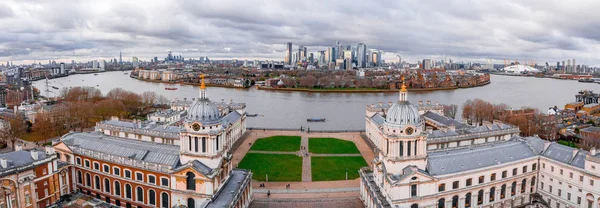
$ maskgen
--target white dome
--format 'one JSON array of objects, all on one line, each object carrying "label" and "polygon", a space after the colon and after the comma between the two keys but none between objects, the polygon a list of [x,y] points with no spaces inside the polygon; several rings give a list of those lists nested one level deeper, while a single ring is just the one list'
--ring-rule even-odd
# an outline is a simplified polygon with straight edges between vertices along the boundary
[{"label": "white dome", "polygon": [[203,122],[204,121],[212,121],[220,119],[220,113],[218,107],[212,102],[209,99],[205,98],[201,98],[194,101],[194,102],[190,107],[188,110],[187,118],[188,120],[199,121]]},{"label": "white dome", "polygon": [[518,64],[520,65],[514,65],[508,66],[502,69],[504,71],[514,73],[532,72],[541,72],[540,70],[529,66]]},{"label": "white dome", "polygon": [[413,105],[406,101],[398,101],[390,107],[387,113],[385,122],[392,125],[396,126],[400,126],[411,125],[418,126],[422,123],[418,109]]}]

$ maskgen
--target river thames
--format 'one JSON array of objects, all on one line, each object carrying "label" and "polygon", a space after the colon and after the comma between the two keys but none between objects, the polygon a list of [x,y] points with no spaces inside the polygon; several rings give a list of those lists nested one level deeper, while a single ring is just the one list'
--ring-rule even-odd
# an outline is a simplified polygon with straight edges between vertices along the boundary
[{"label": "river thames", "polygon": [[[207,92],[208,97],[213,101],[230,101],[247,103],[247,113],[258,113],[259,117],[250,117],[247,121],[247,127],[282,128],[298,128],[302,126],[317,130],[363,130],[365,126],[365,108],[368,104],[398,100],[398,93],[320,93],[268,91],[253,89],[243,89],[208,87]],[[491,75],[491,84],[481,87],[442,91],[420,92],[409,92],[408,99],[415,105],[419,100],[437,102],[443,104],[455,104],[460,105],[469,99],[479,98],[494,103],[504,103],[514,108],[520,108],[524,106],[538,108],[544,112],[551,106],[563,107],[566,103],[575,101],[574,95],[579,91],[585,89],[600,91],[600,85],[592,83],[582,83],[571,80],[560,80],[543,78]],[[199,96],[199,86],[145,82],[131,78],[123,72],[107,72],[96,75],[91,74],[73,75],[66,77],[49,80],[49,84],[58,88],[78,86],[86,86],[98,88],[105,94],[112,89],[121,88],[138,93],[146,91],[154,91],[170,99],[194,98]],[[305,120],[312,117],[319,118],[326,118],[326,122],[309,123]],[[45,92],[45,80],[34,82],[34,86]],[[167,91],[164,87],[178,87],[177,91]],[[59,91],[51,88],[51,96]]]}]

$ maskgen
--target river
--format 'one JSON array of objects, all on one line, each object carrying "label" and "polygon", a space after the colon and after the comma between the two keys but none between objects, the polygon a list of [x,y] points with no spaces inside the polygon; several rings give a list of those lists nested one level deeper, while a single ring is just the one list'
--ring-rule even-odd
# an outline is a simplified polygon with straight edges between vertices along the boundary
[{"label": "river", "polygon": [[[396,101],[399,93],[320,93],[298,92],[266,91],[254,89],[241,89],[209,87],[206,95],[213,101],[230,101],[247,103],[247,113],[256,113],[262,116],[248,118],[247,127],[286,128],[299,128],[303,126],[318,130],[363,130],[365,126],[365,108],[367,104],[381,102]],[[560,80],[543,78],[491,75],[491,83],[485,86],[473,88],[442,91],[422,92],[409,92],[408,99],[415,104],[420,100],[436,102],[444,104],[456,104],[460,105],[468,99],[478,98],[495,103],[504,103],[514,108],[520,108],[524,106],[538,108],[544,112],[551,106],[563,107],[566,103],[575,101],[574,95],[580,90],[585,89],[600,91],[600,85],[592,83],[582,83],[571,80]],[[49,80],[50,86],[62,87],[83,86],[98,87],[104,94],[115,88],[121,88],[138,93],[146,91],[153,91],[161,94],[170,99],[190,98],[199,96],[199,86],[180,85],[146,82],[133,79],[121,72],[105,72],[97,75],[89,74],[75,75]],[[326,118],[327,122],[309,123],[305,120],[312,117]],[[45,92],[45,80],[34,82],[34,86]],[[175,91],[168,91],[163,88],[171,86],[179,89]],[[51,96],[59,91],[51,88]]]}]

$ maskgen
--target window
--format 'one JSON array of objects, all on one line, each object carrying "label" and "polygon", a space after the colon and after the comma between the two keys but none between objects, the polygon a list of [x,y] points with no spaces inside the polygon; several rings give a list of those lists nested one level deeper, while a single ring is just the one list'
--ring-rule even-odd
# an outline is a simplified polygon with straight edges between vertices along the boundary
[{"label": "window", "polygon": [[[526,173],[528,170],[527,166],[523,166],[523,168],[522,168],[522,173]],[[561,171],[562,172],[562,171]],[[562,174],[562,173],[561,173]]]},{"label": "window", "polygon": [[98,162],[94,162],[93,165],[94,165],[93,169],[94,167],[94,170],[100,170],[100,164]]},{"label": "window", "polygon": [[526,189],[526,182],[527,184],[526,179],[523,179],[522,181],[521,188],[520,192],[523,193],[525,193]]},{"label": "window", "polygon": [[458,208],[458,195],[457,197],[456,195],[452,197],[451,207],[454,208]]},{"label": "window", "polygon": [[93,188],[100,190],[101,188],[100,184],[100,180],[99,176],[95,176],[94,178],[95,182],[95,187]]},{"label": "window", "polygon": [[86,173],[86,186],[89,187],[91,186],[91,177],[89,173]]},{"label": "window", "polygon": [[459,181],[454,181],[452,186],[454,186],[451,188],[456,189],[459,187]]},{"label": "window", "polygon": [[136,189],[136,201],[140,202],[144,202],[144,193],[143,188],[138,186]]},{"label": "window", "polygon": [[149,190],[148,195],[149,195],[148,197],[150,206],[151,205],[156,205],[156,194],[154,190]]},{"label": "window", "polygon": [[542,163],[542,168],[545,169],[545,163]]},{"label": "window", "polygon": [[490,189],[489,196],[489,201],[492,202],[495,200],[495,187],[493,187]]},{"label": "window", "polygon": [[161,186],[169,186],[169,179],[164,177],[162,177],[161,180]]},{"label": "window", "polygon": [[581,202],[581,197],[577,197],[577,204],[579,204],[580,206]]},{"label": "window", "polygon": [[573,173],[571,171],[569,174],[570,179],[571,178],[573,178]]},{"label": "window", "polygon": [[484,183],[484,176],[480,176],[478,180],[479,185],[480,184]]},{"label": "window", "polygon": [[472,179],[470,178],[466,180],[466,186],[471,186],[472,184]]},{"label": "window", "polygon": [[500,197],[500,199],[504,199],[506,195],[506,186],[505,184],[501,186]]},{"label": "window", "polygon": [[484,191],[482,190],[481,189],[478,193],[477,200],[477,205],[479,205],[483,204]]},{"label": "window", "polygon": [[131,175],[131,171],[129,170],[124,170],[124,174],[126,178],[130,178],[130,180],[132,176]]},{"label": "window", "polygon": [[143,173],[139,172],[136,172],[136,180],[141,181],[143,181]]},{"label": "window", "polygon": [[502,174],[502,178],[506,178],[507,176],[507,171],[503,171]]},{"label": "window", "polygon": [[532,171],[535,171],[537,168],[537,164],[533,163],[535,164],[532,164]]},{"label": "window", "polygon": [[118,196],[122,195],[121,194],[121,189],[119,181],[115,181],[114,184],[114,194]]},{"label": "window", "polygon": [[590,186],[594,186],[594,180],[590,179]]},{"label": "window", "polygon": [[152,175],[148,175],[148,183],[152,184],[156,184],[156,177]]},{"label": "window", "polygon": [[89,168],[90,166],[90,161],[89,160],[85,160],[85,167]]},{"label": "window", "polygon": [[186,173],[186,189],[189,190],[196,190],[195,185],[195,174],[191,172],[187,172],[189,173]]},{"label": "window", "polygon": [[105,178],[104,181],[104,192],[108,192],[109,193],[111,192],[110,187],[110,182],[109,180]]},{"label": "window", "polygon": [[584,175],[580,176],[580,182],[583,182],[584,178],[583,176]]},{"label": "window", "polygon": [[446,199],[442,198],[438,200],[438,208],[444,208],[445,206],[445,200]]},{"label": "window", "polygon": [[110,167],[109,166],[105,164],[104,166],[103,164],[103,171],[106,173],[110,173]]},{"label": "window", "polygon": [[541,189],[544,189],[544,183],[542,181],[540,184]]},{"label": "window", "polygon": [[81,171],[78,170],[77,173],[77,181],[79,184],[83,184],[82,175]]},{"label": "window", "polygon": [[513,182],[511,186],[511,196],[514,196],[516,194],[516,190],[517,184],[516,182]]},{"label": "window", "polygon": [[549,192],[552,193],[553,189],[553,188],[550,184],[549,186]]},{"label": "window", "polygon": [[417,186],[416,184],[412,184],[411,187],[411,197],[416,197],[417,195]]},{"label": "window", "polygon": [[120,168],[116,167],[113,167],[113,174],[117,176],[120,176]]},{"label": "window", "polygon": [[562,190],[560,189],[558,189],[558,196],[561,197],[562,195]]},{"label": "window", "polygon": [[490,181],[494,181],[496,178],[496,173],[495,173],[491,174],[491,176]]},{"label": "window", "polygon": [[560,175],[563,175],[563,169],[560,169]]},{"label": "window", "polygon": [[445,184],[443,183],[441,184],[439,184],[438,187],[438,191],[440,192],[445,191]]},{"label": "window", "polygon": [[517,168],[514,168],[512,171],[512,175],[514,176],[517,175]]},{"label": "window", "polygon": [[554,168],[555,167],[551,166],[551,172],[554,172]]},{"label": "window", "polygon": [[570,200],[571,200],[571,193],[567,193],[567,199]]},{"label": "window", "polygon": [[467,193],[465,196],[465,208],[470,208],[471,206],[471,197],[472,199],[471,193]]},{"label": "window", "polygon": [[126,191],[125,195],[127,196],[125,196],[126,198],[131,199],[132,197],[132,189],[131,185],[127,184],[125,186],[125,193]]},{"label": "window", "polygon": [[169,208],[169,198],[168,194],[163,192],[161,195],[161,200],[162,206],[160,207],[165,208]]},{"label": "window", "polygon": [[81,165],[81,158],[76,158],[76,163],[77,165]]}]

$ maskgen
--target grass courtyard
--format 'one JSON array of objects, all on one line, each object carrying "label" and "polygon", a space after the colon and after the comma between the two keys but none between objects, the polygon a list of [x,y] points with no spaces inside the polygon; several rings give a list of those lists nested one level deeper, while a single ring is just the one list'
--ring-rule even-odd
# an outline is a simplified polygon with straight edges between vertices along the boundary
[{"label": "grass courtyard", "polygon": [[345,157],[317,157],[313,156],[311,159],[312,181],[323,181],[342,180],[346,180],[346,169],[348,173],[348,179],[351,180],[359,177],[358,171],[361,167],[365,167],[367,164],[363,157],[359,156]]},{"label": "grass courtyard", "polygon": [[238,167],[244,169],[250,169],[253,173],[253,179],[260,181],[266,181],[266,174],[268,174],[269,181],[301,181],[302,177],[302,158],[295,155],[270,154],[248,153],[245,156],[239,164]]},{"label": "grass courtyard", "polygon": [[309,138],[309,152],[316,154],[360,154],[360,153],[356,146],[353,142],[334,138]]},{"label": "grass courtyard", "polygon": [[300,151],[301,137],[299,136],[273,136],[259,139],[253,144],[250,150],[261,151],[274,151],[291,152]]}]

